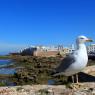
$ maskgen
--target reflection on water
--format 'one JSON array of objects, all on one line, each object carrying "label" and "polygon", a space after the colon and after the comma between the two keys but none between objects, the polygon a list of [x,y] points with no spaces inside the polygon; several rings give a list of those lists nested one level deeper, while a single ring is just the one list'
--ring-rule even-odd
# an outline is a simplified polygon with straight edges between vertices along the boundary
[{"label": "reflection on water", "polygon": [[5,60],[1,59],[0,60],[0,66],[5,65],[7,65],[11,63],[11,60],[9,59],[3,59]]},{"label": "reflection on water", "polygon": [[5,78],[1,79],[0,78],[0,83],[6,84],[4,85],[6,86],[16,86],[16,83],[12,81],[8,78],[4,79]]},{"label": "reflection on water", "polygon": [[[0,58],[0,74],[2,75],[6,75],[13,74],[17,71],[13,68],[8,68],[4,67],[15,63],[11,62],[13,61],[9,59],[5,60],[7,59],[1,60]],[[2,83],[6,85],[7,86],[13,86],[17,85],[13,82],[7,77],[3,77],[3,79],[1,76],[0,81],[1,85]]]},{"label": "reflection on water", "polygon": [[5,67],[3,66],[7,66],[14,63],[11,62],[13,61],[9,59],[5,60],[0,60],[0,67],[3,67],[3,68],[0,68],[0,74],[14,74],[15,73],[15,69],[13,68],[4,68]]},{"label": "reflection on water", "polygon": [[0,74],[14,74],[15,73],[15,69],[7,68],[1,68],[0,70]]},{"label": "reflection on water", "polygon": [[48,85],[52,85],[56,82],[54,80],[48,80]]}]

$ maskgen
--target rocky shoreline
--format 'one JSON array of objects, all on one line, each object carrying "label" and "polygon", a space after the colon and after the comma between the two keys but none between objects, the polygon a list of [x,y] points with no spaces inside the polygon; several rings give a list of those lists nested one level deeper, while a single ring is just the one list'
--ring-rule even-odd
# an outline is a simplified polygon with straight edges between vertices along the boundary
[{"label": "rocky shoreline", "polygon": [[[51,57],[47,58],[45,57],[41,57],[25,56],[11,56],[10,59],[11,57],[12,61],[14,64],[4,67],[6,68],[10,68],[8,69],[14,68],[16,71],[17,72],[12,75],[7,75],[7,78],[6,76],[2,75],[0,75],[0,77],[4,76],[3,78],[6,78],[4,79],[8,78],[8,80],[9,80],[14,84],[17,86],[22,85],[39,85],[37,84],[44,85],[59,85],[63,84],[62,85],[66,84],[66,86],[69,82],[73,82],[71,81],[71,77],[69,78],[62,76],[53,77],[52,74],[52,70],[60,63],[63,58],[63,57],[58,56],[56,57]],[[95,62],[95,61],[89,61],[88,65],[92,65],[92,67],[90,66],[91,68],[87,67],[88,68],[90,68],[86,70],[85,69],[84,73],[80,73],[79,76],[80,81],[79,79],[79,81],[83,82],[87,82],[92,81],[92,83],[95,79],[95,77],[91,76],[94,74],[90,75],[86,73],[85,72],[86,71],[89,73],[89,70],[95,70],[93,69],[95,68],[92,69],[92,68]],[[10,84],[5,82],[5,84],[3,81],[3,85],[2,85],[2,81],[0,85],[0,86],[9,86]]]},{"label": "rocky shoreline", "polygon": [[[10,66],[9,68],[16,68],[18,72],[8,78],[17,84],[17,86],[2,86],[1,84],[0,91],[0,95],[95,95],[95,65],[95,61],[89,61],[88,66],[80,73],[79,74],[79,80],[80,84],[72,84],[72,82],[70,80],[65,83],[65,77],[61,76],[57,77],[51,77],[51,70],[56,66],[57,66],[62,59],[63,58],[58,57],[54,58],[43,58],[24,56],[16,56],[18,57],[14,57],[15,62],[14,65]],[[50,79],[56,82],[52,85],[53,84],[48,85],[47,81]],[[5,67],[7,68],[9,67]],[[6,77],[5,75],[4,77]]]},{"label": "rocky shoreline", "polygon": [[[95,95],[95,80],[94,81],[82,82],[81,82],[78,84],[74,83],[76,84],[69,83],[71,84],[64,85],[66,84],[60,85],[40,85],[42,84],[36,85],[30,85],[16,86],[12,86],[0,87],[0,95]],[[95,66],[95,64],[94,66],[90,66],[86,67],[83,71],[83,73],[93,76],[94,77],[90,77],[95,79]]]},{"label": "rocky shoreline", "polygon": [[79,86],[76,84],[71,84],[71,87],[67,87],[64,85],[56,85],[58,86],[50,85],[31,85],[17,86],[11,87],[13,86],[9,87],[0,87],[0,95],[95,95],[95,83],[83,83]]}]

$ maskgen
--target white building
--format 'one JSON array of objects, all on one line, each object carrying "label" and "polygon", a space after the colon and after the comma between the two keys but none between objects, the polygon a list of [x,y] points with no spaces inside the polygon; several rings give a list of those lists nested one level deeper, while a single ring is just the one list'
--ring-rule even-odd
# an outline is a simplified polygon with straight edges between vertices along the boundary
[{"label": "white building", "polygon": [[61,55],[66,55],[67,54],[74,53],[72,52],[76,49],[75,48],[73,44],[72,45],[68,47],[64,47],[60,52]]},{"label": "white building", "polygon": [[60,45],[56,46],[43,46],[39,45],[41,46],[36,46],[37,50],[42,51],[59,51],[63,49],[63,46]]},{"label": "white building", "polygon": [[73,43],[70,48],[69,46],[69,53],[73,53],[73,52],[75,49],[75,47]]},{"label": "white building", "polygon": [[90,44],[92,45],[87,46],[87,49],[88,53],[93,52],[95,52],[95,44]]}]

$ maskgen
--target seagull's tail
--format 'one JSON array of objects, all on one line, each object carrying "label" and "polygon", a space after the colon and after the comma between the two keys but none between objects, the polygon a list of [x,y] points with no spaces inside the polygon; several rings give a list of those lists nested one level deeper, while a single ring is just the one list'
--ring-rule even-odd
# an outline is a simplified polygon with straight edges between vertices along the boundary
[{"label": "seagull's tail", "polygon": [[54,77],[64,74],[62,72],[58,72],[55,70],[54,69],[51,73],[51,76]]},{"label": "seagull's tail", "polygon": [[55,77],[61,75],[65,75],[61,72],[57,72],[51,76]]},{"label": "seagull's tail", "polygon": [[55,69],[53,69],[50,73],[50,74],[52,77],[56,76],[57,73]]}]

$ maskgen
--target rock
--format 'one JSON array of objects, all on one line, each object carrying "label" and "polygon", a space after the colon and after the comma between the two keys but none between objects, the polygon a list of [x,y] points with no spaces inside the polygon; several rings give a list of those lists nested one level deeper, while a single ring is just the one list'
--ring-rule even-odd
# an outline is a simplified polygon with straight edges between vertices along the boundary
[{"label": "rock", "polygon": [[84,73],[91,74],[94,72],[94,76],[95,74],[95,65],[91,66],[87,66],[83,71]]},{"label": "rock", "polygon": [[0,87],[0,95],[95,95],[95,83],[83,83],[83,85],[79,88],[76,89],[76,90],[68,88],[64,85],[57,85],[59,86],[55,85],[57,86],[51,85],[28,85],[20,86],[6,87]]}]

